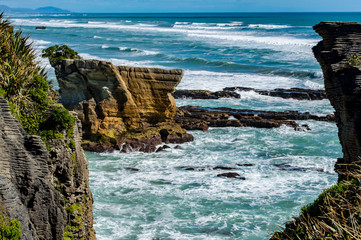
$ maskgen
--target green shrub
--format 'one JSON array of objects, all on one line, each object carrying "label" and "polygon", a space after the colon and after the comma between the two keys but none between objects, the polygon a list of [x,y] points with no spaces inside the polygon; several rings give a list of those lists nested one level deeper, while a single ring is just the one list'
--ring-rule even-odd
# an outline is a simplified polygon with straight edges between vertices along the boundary
[{"label": "green shrub", "polygon": [[20,239],[21,235],[21,225],[19,221],[14,219],[10,219],[1,213],[0,216],[0,239],[3,240],[16,240]]},{"label": "green shrub", "polygon": [[353,172],[348,172],[348,180],[344,180],[329,188],[323,191],[316,200],[312,203],[303,207],[299,216],[286,224],[286,228],[281,232],[275,232],[271,239],[297,239],[301,240],[314,239],[361,239],[361,183],[360,185],[361,173],[359,167],[353,167]]},{"label": "green shrub", "polygon": [[348,67],[358,66],[361,65],[361,60],[358,55],[354,54],[354,55],[347,57],[346,64],[347,68]]},{"label": "green shrub", "polygon": [[81,58],[76,51],[75,51],[66,45],[58,46],[59,45],[56,45],[52,46],[43,50],[42,51],[42,57],[47,58],[48,58],[51,63],[54,62],[56,62],[65,59],[81,59]]}]

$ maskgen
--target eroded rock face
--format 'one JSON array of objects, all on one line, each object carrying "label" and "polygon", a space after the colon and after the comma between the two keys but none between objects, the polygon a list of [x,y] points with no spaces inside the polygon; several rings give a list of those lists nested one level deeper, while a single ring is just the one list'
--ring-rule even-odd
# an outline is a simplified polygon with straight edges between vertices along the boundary
[{"label": "eroded rock face", "polygon": [[55,69],[60,88],[61,101],[65,107],[76,112],[83,125],[84,139],[90,140],[83,145],[89,150],[99,151],[119,149],[125,151],[140,151],[151,152],[156,150],[155,146],[163,142],[170,143],[179,143],[193,140],[192,136],[172,121],[177,109],[174,99],[171,95],[183,77],[183,69],[166,70],[153,68],[143,68],[116,66],[108,62],[93,60],[64,60],[60,62],[51,62]]},{"label": "eroded rock face", "polygon": [[[0,97],[0,206],[10,218],[18,219],[21,223],[22,229],[22,239],[63,239],[65,229],[72,217],[68,213],[67,207],[75,201],[85,206],[87,213],[78,213],[85,226],[79,229],[80,233],[74,237],[80,236],[86,239],[95,239],[95,233],[93,228],[92,207],[92,198],[88,184],[87,162],[79,143],[74,151],[70,149],[66,150],[65,139],[58,143],[55,148],[58,149],[57,161],[53,161],[43,142],[39,136],[30,136],[23,129],[18,121],[11,115],[7,101]],[[72,179],[69,181],[64,178],[54,177],[54,173],[61,169],[63,173],[62,176],[73,175]],[[73,173],[71,168],[67,167],[74,164],[79,167],[79,172],[82,171],[82,176]],[[78,142],[80,137],[78,126],[75,129],[74,139]],[[76,196],[88,194],[89,199],[85,202]],[[71,161],[66,156],[76,151],[77,156]],[[55,186],[68,186],[63,189],[56,189]]]},{"label": "eroded rock face", "polygon": [[321,66],[323,71],[325,83],[325,88],[329,99],[332,105],[335,109],[335,115],[339,132],[339,137],[344,155],[342,159],[338,159],[336,166],[336,170],[341,173],[339,179],[342,179],[343,164],[355,163],[360,161],[361,151],[361,60],[361,31],[361,24],[355,23],[331,22],[322,22],[314,26],[314,30],[324,39],[313,48],[314,54]]}]

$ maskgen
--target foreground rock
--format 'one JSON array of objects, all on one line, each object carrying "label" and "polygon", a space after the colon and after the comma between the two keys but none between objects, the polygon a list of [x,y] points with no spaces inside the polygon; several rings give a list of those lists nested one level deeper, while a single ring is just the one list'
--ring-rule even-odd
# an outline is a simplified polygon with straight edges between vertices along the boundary
[{"label": "foreground rock", "polygon": [[285,229],[281,232],[276,232],[271,239],[361,239],[360,229],[361,223],[360,214],[361,168],[360,164],[361,148],[361,64],[360,60],[361,52],[361,24],[355,23],[331,22],[322,22],[314,26],[314,30],[324,39],[312,50],[323,71],[326,93],[335,111],[335,118],[337,123],[339,139],[342,146],[343,158],[339,158],[334,168],[338,174],[339,183],[331,188],[324,190],[314,203],[303,207],[300,216],[287,223]]},{"label": "foreground rock", "polygon": [[[336,170],[340,173],[344,170],[344,164],[360,162],[361,150],[361,56],[361,25],[357,23],[323,22],[314,26],[315,31],[324,39],[318,45],[313,48],[314,54],[322,68],[325,79],[325,87],[329,98],[332,105],[335,109],[336,120],[339,131],[339,137],[344,155],[342,159],[338,159],[336,166]],[[341,173],[340,179],[343,178]]]},{"label": "foreground rock", "polygon": [[152,152],[156,151],[156,146],[162,143],[180,143],[193,141],[193,137],[177,124],[172,121],[177,109],[175,101],[171,94],[182,79],[183,73],[181,69],[170,70],[116,66],[108,62],[103,61],[74,59],[74,60],[51,61],[52,65],[55,69],[60,88],[61,101],[65,107],[77,113],[83,125],[84,137],[84,149],[97,152],[119,150],[126,152],[137,151]]},{"label": "foreground rock", "polygon": [[226,90],[221,91],[213,92],[206,90],[176,90],[173,94],[174,98],[178,99],[182,98],[201,99],[210,99],[229,98],[240,98],[240,94],[237,93],[233,91],[224,91]]},{"label": "foreground rock", "polygon": [[297,111],[274,112],[270,111],[247,110],[243,110],[227,108],[209,108],[194,106],[185,106],[179,108],[174,120],[187,130],[198,130],[207,131],[209,127],[246,127],[269,128],[279,127],[283,125],[289,126],[297,130],[309,130],[307,125],[300,126],[293,120],[305,120],[328,121],[334,121],[334,115],[318,116],[307,113],[301,113]]},{"label": "foreground rock", "polygon": [[297,88],[285,89],[263,90],[256,89],[252,88],[240,87],[228,87],[223,89],[224,92],[235,91],[253,91],[261,95],[265,95],[275,97],[287,98],[291,98],[299,100],[320,100],[325,99],[327,98],[325,90],[316,90]]},{"label": "foreground rock", "polygon": [[11,114],[6,100],[0,97],[0,209],[5,212],[8,217],[20,220],[22,228],[22,239],[63,239],[63,236],[72,236],[76,239],[95,239],[95,233],[93,226],[92,206],[93,200],[88,181],[88,163],[80,146],[81,136],[81,127],[77,124],[74,128],[74,140],[76,144],[75,150],[66,146],[70,139],[64,134],[63,139],[49,141],[50,153],[39,136],[30,136],[23,129],[20,124]]}]

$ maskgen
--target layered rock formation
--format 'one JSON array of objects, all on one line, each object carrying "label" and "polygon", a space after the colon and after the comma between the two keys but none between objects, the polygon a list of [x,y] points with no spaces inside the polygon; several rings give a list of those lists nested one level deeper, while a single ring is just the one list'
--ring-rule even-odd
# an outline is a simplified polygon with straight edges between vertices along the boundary
[{"label": "layered rock formation", "polygon": [[55,69],[60,88],[61,101],[65,107],[78,113],[79,118],[83,124],[84,138],[88,141],[83,145],[87,150],[100,151],[119,149],[125,152],[136,151],[154,152],[157,145],[163,143],[180,143],[193,140],[194,138],[172,120],[177,110],[174,99],[171,94],[179,83],[183,75],[183,70],[178,69],[172,70],[167,70],[152,68],[143,68],[116,66],[104,61],[75,59],[71,60],[53,61],[52,65]]},{"label": "layered rock formation", "polygon": [[[324,39],[312,50],[323,71],[325,87],[328,97],[335,110],[335,118],[337,123],[339,139],[342,147],[343,157],[338,160],[334,168],[339,175],[338,183],[325,191],[312,203],[303,207],[300,216],[287,223],[283,232],[276,232],[270,239],[360,239],[360,195],[361,185],[360,172],[361,166],[360,162],[361,150],[361,48],[361,24],[356,23],[332,22],[322,22],[314,26],[314,30]],[[290,166],[284,165],[278,165],[282,169],[288,170]]]},{"label": "layered rock formation", "polygon": [[361,24],[355,23],[331,22],[322,22],[314,26],[314,30],[324,39],[313,48],[314,53],[323,70],[326,91],[329,99],[332,105],[335,109],[335,113],[337,124],[339,131],[339,137],[342,149],[344,155],[342,159],[338,159],[336,166],[336,170],[341,173],[339,179],[343,178],[342,173],[346,164],[355,163],[360,161],[361,151]]},{"label": "layered rock formation", "polygon": [[[0,97],[0,205],[6,215],[21,222],[22,230],[22,239],[61,239],[65,236],[72,236],[76,239],[95,239],[95,233],[93,228],[92,207],[92,197],[88,183],[87,161],[79,144],[81,137],[78,124],[74,130],[74,138],[77,143],[75,149],[67,148],[66,144],[69,139],[65,138],[49,144],[51,148],[50,154],[39,136],[30,136],[23,129],[20,124],[11,114],[6,100]],[[78,208],[72,212],[75,206],[82,206],[83,212]]]},{"label": "layered rock formation", "polygon": [[305,120],[328,121],[334,121],[334,115],[320,116],[313,115],[307,112],[305,113],[301,113],[297,111],[291,111],[277,112],[271,111],[249,110],[244,110],[228,108],[208,108],[196,106],[184,106],[179,108],[174,120],[187,130],[198,130],[207,131],[209,127],[246,127],[269,128],[275,128],[284,125],[289,126],[297,130],[309,130],[308,126],[306,125],[299,126],[294,120]]}]

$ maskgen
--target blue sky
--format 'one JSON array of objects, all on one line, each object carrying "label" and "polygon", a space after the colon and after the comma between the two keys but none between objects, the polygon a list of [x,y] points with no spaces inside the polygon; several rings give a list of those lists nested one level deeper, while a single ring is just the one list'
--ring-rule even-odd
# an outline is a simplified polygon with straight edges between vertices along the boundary
[{"label": "blue sky", "polygon": [[336,0],[287,0],[60,0],[0,0],[0,5],[7,5],[11,7],[34,8],[48,6],[52,6],[67,9],[76,12],[286,12],[295,12],[309,11],[313,12],[348,11],[357,11],[361,12],[361,4],[360,0]]}]

